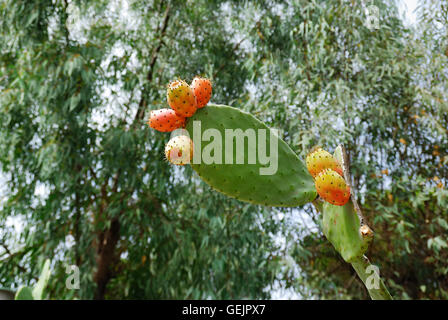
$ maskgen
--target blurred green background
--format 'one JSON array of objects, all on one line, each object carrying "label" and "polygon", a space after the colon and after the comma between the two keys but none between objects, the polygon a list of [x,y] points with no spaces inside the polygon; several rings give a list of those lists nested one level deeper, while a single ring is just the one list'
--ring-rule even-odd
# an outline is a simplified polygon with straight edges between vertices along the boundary
[{"label": "blurred green background", "polygon": [[[44,297],[52,299],[210,299],[275,298],[318,299],[368,299],[368,293],[351,268],[328,243],[318,225],[319,216],[312,206],[292,209],[255,206],[230,199],[210,189],[187,167],[175,168],[163,160],[163,149],[170,136],[149,129],[145,123],[150,110],[166,107],[166,84],[178,76],[190,81],[197,74],[213,79],[213,101],[243,109],[281,131],[286,142],[303,158],[316,143],[331,151],[341,142],[347,146],[360,205],[376,235],[367,255],[377,267],[394,297],[405,299],[448,299],[448,105],[447,101],[448,85],[448,1],[420,1],[411,21],[402,17],[404,1],[293,0],[285,1],[150,1],[0,0],[0,287],[16,290],[21,285],[35,285],[45,258],[51,259],[52,275]],[[79,290],[66,287],[68,265],[79,266]]]}]

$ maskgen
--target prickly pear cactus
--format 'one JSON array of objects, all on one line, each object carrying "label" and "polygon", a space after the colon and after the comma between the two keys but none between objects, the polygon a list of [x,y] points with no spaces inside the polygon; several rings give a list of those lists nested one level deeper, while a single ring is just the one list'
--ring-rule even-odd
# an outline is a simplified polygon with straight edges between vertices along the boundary
[{"label": "prickly pear cactus", "polygon": [[[345,261],[350,263],[356,260],[364,254],[367,250],[368,246],[372,239],[373,233],[367,225],[363,227],[360,220],[360,217],[355,207],[353,197],[343,206],[337,206],[326,202],[321,206],[322,218],[322,226],[324,234],[334,247],[341,255]],[[342,146],[338,146],[335,151],[333,156],[340,165],[347,185],[351,184],[348,165],[344,159]]]},{"label": "prickly pear cactus", "polygon": [[42,300],[44,296],[44,290],[48,283],[51,272],[50,269],[50,261],[48,258],[45,262],[41,272],[40,278],[34,288],[30,288],[25,286],[21,286],[18,290],[15,296],[15,300]]},{"label": "prickly pear cactus", "polygon": [[32,289],[29,289],[31,288],[25,286],[21,286],[18,290],[15,296],[15,300],[34,300],[33,294],[32,293]]},{"label": "prickly pear cactus", "polygon": [[[302,205],[315,199],[317,195],[312,176],[308,172],[305,165],[284,141],[263,123],[250,114],[229,106],[209,104],[206,108],[199,109],[188,121],[186,128],[194,142],[194,147],[192,167],[205,182],[218,191],[243,201],[270,206],[293,207]],[[242,134],[247,134],[253,140],[250,144],[245,137],[244,147],[238,143],[238,138],[232,137],[232,133],[236,133],[241,138]],[[265,154],[260,154],[261,150]]]},{"label": "prickly pear cactus", "polygon": [[[250,114],[228,106],[209,104],[206,108],[202,108],[187,120],[186,129],[193,140],[193,161],[190,163],[201,179],[220,192],[243,201],[269,206],[296,207],[311,201],[322,214],[322,228],[325,235],[346,262],[351,263],[366,287],[372,299],[393,299],[378,274],[370,275],[369,270],[374,269],[364,254],[373,237],[373,232],[364,222],[364,218],[353,194],[345,205],[335,205],[316,199],[317,194],[313,178],[302,161],[278,135],[275,130],[269,128]],[[344,180],[350,190],[350,177],[346,154],[341,145],[335,151],[334,157],[341,166]],[[378,281],[370,282],[372,277]]]},{"label": "prickly pear cactus", "polygon": [[[373,238],[373,232],[364,222],[364,218],[353,194],[348,203],[343,206],[336,206],[326,202],[313,201],[313,203],[322,214],[322,229],[326,237],[340,254],[346,262],[350,263],[366,287],[371,298],[375,300],[388,300],[392,298],[380,276],[375,272],[370,274],[370,270],[374,271],[376,267],[370,264],[369,260],[364,254]],[[341,165],[346,183],[350,186],[350,175],[347,160],[342,146],[338,146],[335,151],[334,157]]]},{"label": "prickly pear cactus", "polygon": [[350,201],[343,206],[338,206],[325,202],[322,209],[322,225],[323,231],[326,237],[340,254],[345,261],[350,263],[354,261],[365,253],[368,247],[371,237],[363,237],[360,231],[360,222],[353,205],[352,201]]}]

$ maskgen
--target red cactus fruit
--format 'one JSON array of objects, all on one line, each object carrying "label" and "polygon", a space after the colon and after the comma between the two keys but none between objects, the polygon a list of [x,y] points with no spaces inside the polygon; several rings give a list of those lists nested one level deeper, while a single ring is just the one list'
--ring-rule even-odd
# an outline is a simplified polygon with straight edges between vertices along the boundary
[{"label": "red cactus fruit", "polygon": [[317,175],[315,179],[315,183],[316,189],[320,197],[326,201],[334,205],[343,206],[349,201],[350,197],[350,189],[341,175],[335,171],[331,169],[325,169]]},{"label": "red cactus fruit", "polygon": [[166,108],[157,110],[153,110],[150,112],[150,116],[147,123],[152,128],[159,131],[164,132],[171,132],[177,129],[184,127],[186,119],[183,117],[177,115],[174,110]]},{"label": "red cactus fruit", "polygon": [[191,87],[196,97],[198,106],[196,107],[201,108],[205,106],[206,106],[210,99],[212,94],[212,85],[210,80],[205,78],[197,77],[195,77],[192,82]]}]

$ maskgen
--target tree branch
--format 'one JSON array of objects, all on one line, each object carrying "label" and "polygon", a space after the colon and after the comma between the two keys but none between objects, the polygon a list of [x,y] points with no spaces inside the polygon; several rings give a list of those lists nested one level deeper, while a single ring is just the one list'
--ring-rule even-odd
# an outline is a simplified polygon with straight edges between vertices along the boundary
[{"label": "tree branch", "polygon": [[[215,79],[219,73],[223,70],[226,64],[226,62],[225,62],[221,64],[217,71],[213,74],[213,78],[211,79]],[[239,47],[244,40],[246,40],[246,38],[242,38],[238,43],[236,43],[232,49],[232,52],[235,52]]]},{"label": "tree branch", "polygon": [[[5,259],[0,261],[1,262],[9,260],[12,260],[12,258],[22,253],[23,255],[24,253],[19,251],[19,252],[12,253],[6,244],[2,242],[0,244],[4,249],[7,252],[5,253],[9,256]],[[14,263],[19,270],[24,273],[28,273],[28,270],[15,261]],[[38,278],[34,277],[32,278],[36,279]],[[28,251],[29,251],[28,249],[25,253]]]},{"label": "tree branch", "polygon": [[[157,46],[154,50],[151,56],[151,60],[149,66],[149,70],[146,78],[149,85],[152,81],[154,73],[154,68],[158,58],[161,49],[164,43],[163,38],[166,33],[167,28],[170,17],[170,5],[168,4],[166,8],[162,25],[161,29],[160,40]],[[147,101],[144,96],[143,92],[139,105],[138,109],[135,116],[133,125],[135,126],[138,122],[144,118],[145,110],[147,106]]]},{"label": "tree branch", "polygon": [[349,161],[347,153],[345,147],[341,144],[337,147],[341,148],[341,152],[342,158],[337,160],[341,160],[341,164],[343,171],[345,180],[347,185],[349,186],[351,195],[350,196],[359,219],[361,228],[365,226],[370,229],[367,225],[367,224],[361,210],[356,198],[355,191],[353,188],[349,167]]}]

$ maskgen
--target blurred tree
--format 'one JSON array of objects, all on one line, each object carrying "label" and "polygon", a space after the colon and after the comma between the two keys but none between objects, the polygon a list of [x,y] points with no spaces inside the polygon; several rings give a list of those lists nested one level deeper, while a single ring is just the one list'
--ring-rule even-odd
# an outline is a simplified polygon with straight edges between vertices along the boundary
[{"label": "blurred tree", "polygon": [[[198,179],[189,167],[174,168],[163,161],[163,148],[169,136],[149,130],[144,123],[150,109],[165,107],[165,83],[179,75],[190,80],[195,74],[204,74],[214,79],[213,101],[244,108],[273,126],[283,129],[284,138],[302,157],[316,143],[331,149],[344,142],[349,150],[355,182],[364,212],[377,235],[368,254],[387,280],[393,295],[404,298],[447,298],[447,161],[448,138],[446,56],[434,18],[428,5],[422,15],[426,31],[417,36],[403,26],[394,3],[377,1],[379,28],[367,28],[366,5],[357,1],[332,0],[322,1],[91,1],[1,0],[0,5],[0,121],[0,163],[7,180],[6,200],[0,206],[0,286],[13,287],[21,281],[34,282],[39,272],[39,262],[52,257],[54,273],[49,284],[51,298],[268,298],[273,287],[290,288],[305,298],[368,298],[367,293],[349,266],[341,260],[319,230],[319,218],[311,206],[305,206],[303,216],[294,209],[274,209],[248,205],[216,193]],[[70,290],[65,287],[66,264],[80,266],[80,290]],[[17,236],[10,220],[20,221],[23,231]]]}]

